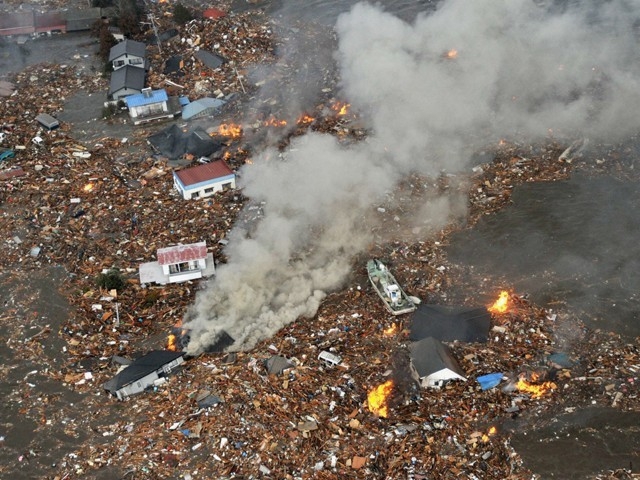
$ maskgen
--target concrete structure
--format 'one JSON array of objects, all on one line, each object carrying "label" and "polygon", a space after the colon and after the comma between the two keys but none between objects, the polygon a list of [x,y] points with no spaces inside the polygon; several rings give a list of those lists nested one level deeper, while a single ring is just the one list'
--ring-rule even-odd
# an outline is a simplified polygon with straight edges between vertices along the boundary
[{"label": "concrete structure", "polygon": [[190,199],[203,198],[211,196],[218,192],[225,191],[236,188],[235,178],[235,174],[223,160],[215,161],[184,169],[174,172],[174,186],[180,192],[184,199]]},{"label": "concrete structure", "polygon": [[152,283],[164,284],[181,282],[198,279],[215,274],[215,267],[212,253],[207,252],[206,242],[202,241],[193,244],[179,245],[157,249],[158,262],[150,262],[140,265],[139,271],[140,283],[144,285]]}]

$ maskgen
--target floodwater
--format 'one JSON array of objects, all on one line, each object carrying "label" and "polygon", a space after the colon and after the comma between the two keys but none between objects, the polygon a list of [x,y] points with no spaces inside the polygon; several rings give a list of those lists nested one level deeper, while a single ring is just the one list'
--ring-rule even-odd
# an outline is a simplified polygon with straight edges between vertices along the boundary
[{"label": "floodwater", "polygon": [[[517,293],[526,294],[538,305],[562,305],[568,309],[583,312],[581,319],[594,328],[610,329],[631,336],[640,334],[639,274],[640,194],[634,184],[609,177],[592,178],[576,176],[566,181],[521,185],[514,190],[513,204],[497,214],[484,218],[475,228],[453,236],[449,250],[450,259],[477,269],[513,288]],[[64,272],[57,268],[44,272],[26,288],[9,280],[8,276],[0,277],[0,299],[6,311],[15,295],[35,295],[31,310],[14,319],[17,326],[25,325],[20,340],[48,324],[52,331],[42,339],[44,355],[37,364],[22,360],[10,346],[0,351],[0,448],[0,476],[9,475],[14,479],[43,478],[52,470],[52,465],[86,439],[90,430],[78,427],[94,403],[102,400],[84,398],[48,376],[47,371],[60,361],[63,344],[57,333],[69,307],[55,288]],[[607,468],[627,468],[639,449],[638,415],[609,409],[594,409],[547,419],[547,426],[536,430],[526,425],[512,425],[513,443],[528,467],[545,478],[581,479]],[[87,34],[69,34],[44,37],[21,44],[0,39],[0,70],[3,76],[31,64],[49,62],[71,65],[96,73],[95,60],[88,51],[95,51],[96,44]],[[275,16],[310,19],[331,25],[340,13],[348,10],[357,0],[274,0],[257,4]],[[99,120],[102,98],[79,91],[68,103],[59,119],[73,123],[76,136],[88,140],[106,134]],[[411,20],[419,11],[432,9],[437,1],[387,0],[379,3],[402,18]],[[24,412],[24,397],[42,398],[40,412]],[[115,137],[126,136],[129,125],[113,127]],[[253,8],[249,2],[237,0],[236,8]]]}]

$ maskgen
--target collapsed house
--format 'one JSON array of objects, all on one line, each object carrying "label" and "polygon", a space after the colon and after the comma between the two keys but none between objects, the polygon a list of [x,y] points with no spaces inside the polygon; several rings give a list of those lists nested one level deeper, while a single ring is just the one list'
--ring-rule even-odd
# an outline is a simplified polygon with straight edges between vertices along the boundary
[{"label": "collapsed house", "polygon": [[177,159],[186,154],[191,154],[197,157],[206,157],[221,149],[223,145],[220,141],[212,139],[203,128],[198,127],[188,132],[183,132],[177,125],[173,124],[167,128],[148,137],[147,140],[153,149],[162,155],[172,160]]},{"label": "collapsed house", "polygon": [[416,341],[429,337],[445,342],[457,341],[471,343],[479,342],[483,343],[487,342],[491,324],[491,315],[485,307],[474,308],[441,306],[437,305],[421,304],[412,315],[410,321],[410,329],[409,340]]},{"label": "collapsed house", "polygon": [[410,353],[411,365],[414,371],[415,375],[419,380],[421,387],[440,387],[448,381],[457,379],[466,381],[464,374],[458,363],[448,347],[438,340],[432,337],[428,337],[419,341],[411,343],[408,348]]},{"label": "collapsed house", "polygon": [[110,380],[103,384],[104,389],[121,400],[140,393],[153,386],[163,383],[166,376],[184,362],[184,352],[171,351],[167,350],[155,350],[137,359],[123,369]]}]

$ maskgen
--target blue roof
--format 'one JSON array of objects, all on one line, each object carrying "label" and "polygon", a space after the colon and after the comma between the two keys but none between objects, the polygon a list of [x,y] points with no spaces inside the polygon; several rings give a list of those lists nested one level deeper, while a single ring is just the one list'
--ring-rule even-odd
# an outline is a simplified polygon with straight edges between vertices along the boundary
[{"label": "blue roof", "polygon": [[158,103],[167,101],[168,97],[166,91],[163,89],[126,96],[124,100],[128,108],[146,105],[154,103]]}]

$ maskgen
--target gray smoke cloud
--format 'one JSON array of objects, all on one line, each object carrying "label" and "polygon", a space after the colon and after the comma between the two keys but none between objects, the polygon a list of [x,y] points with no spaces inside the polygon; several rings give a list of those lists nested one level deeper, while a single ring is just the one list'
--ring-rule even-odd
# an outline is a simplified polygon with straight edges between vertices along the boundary
[{"label": "gray smoke cloud", "polygon": [[[365,141],[344,145],[332,136],[313,132],[294,140],[284,153],[268,148],[241,171],[241,188],[254,204],[262,204],[263,216],[252,228],[239,224],[229,236],[228,263],[219,266],[215,280],[197,296],[184,325],[192,331],[188,351],[195,355],[213,343],[223,330],[236,340],[231,349],[248,349],[298,318],[313,316],[327,293],[342,287],[350,272],[352,260],[371,244],[371,221],[377,205],[409,174],[435,175],[466,168],[472,151],[512,135],[534,142],[553,133],[611,139],[637,132],[640,121],[635,106],[640,104],[639,71],[636,30],[640,17],[640,3],[632,1],[565,3],[562,8],[549,8],[531,0],[446,0],[433,12],[408,23],[376,6],[361,2],[339,17],[335,28],[340,43],[336,55],[342,81],[343,95],[359,113],[371,132]],[[460,202],[440,199],[429,205],[416,205],[413,221],[437,228],[460,211]]]}]

